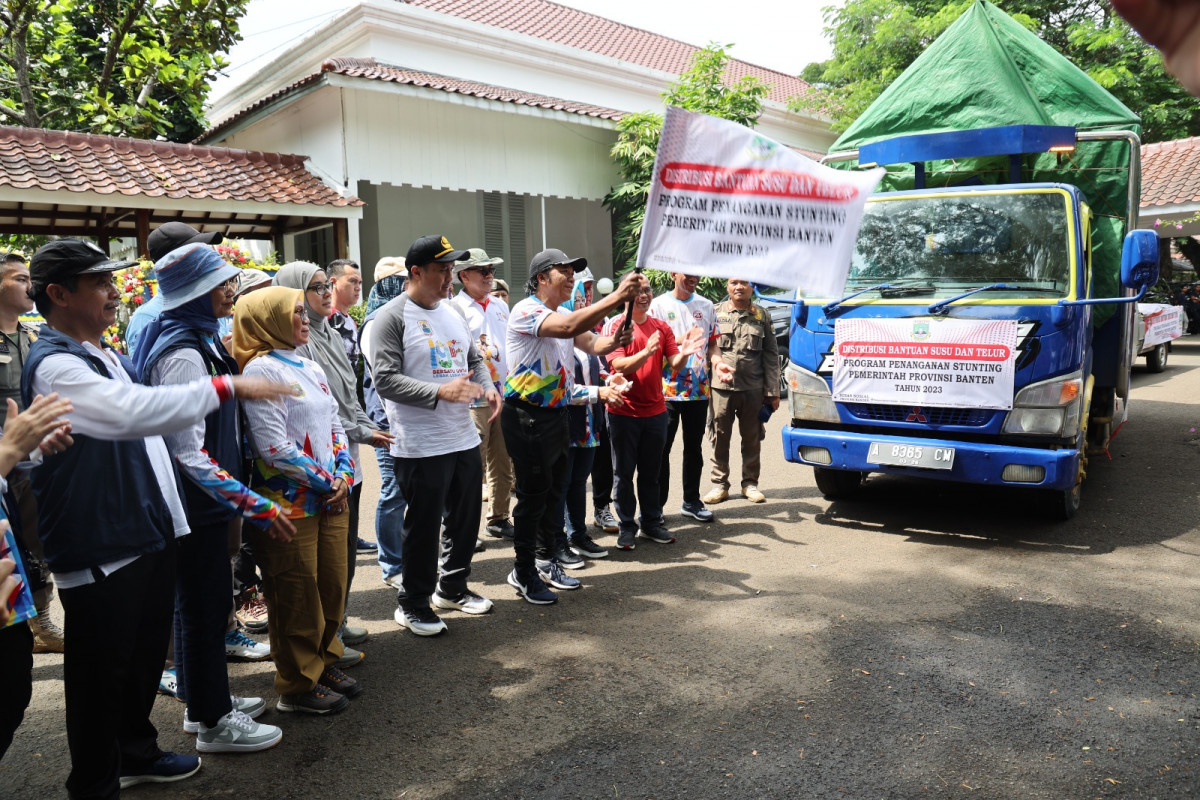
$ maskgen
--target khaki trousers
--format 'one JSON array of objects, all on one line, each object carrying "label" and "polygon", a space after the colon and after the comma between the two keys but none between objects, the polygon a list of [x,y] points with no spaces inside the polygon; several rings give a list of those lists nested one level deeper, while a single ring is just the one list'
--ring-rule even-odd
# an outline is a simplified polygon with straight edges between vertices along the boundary
[{"label": "khaki trousers", "polygon": [[762,390],[746,391],[730,391],[713,388],[711,400],[712,413],[709,432],[712,447],[711,470],[712,483],[717,486],[730,487],[729,453],[733,429],[736,420],[741,442],[742,472],[741,486],[757,485],[759,479],[762,424],[758,416],[763,404],[764,394]]},{"label": "khaki trousers", "polygon": [[276,667],[275,688],[279,695],[303,694],[314,688],[325,667],[334,664],[345,652],[336,635],[342,623],[347,580],[347,556],[348,514],[332,515],[324,512],[316,516],[292,520],[296,530],[290,543],[273,539],[256,527],[251,527],[256,556],[263,575],[263,593],[270,617],[269,636],[272,655]]},{"label": "khaki trousers", "polygon": [[470,408],[476,429],[481,438],[480,452],[484,467],[484,473],[489,489],[489,496],[486,520],[488,524],[510,518],[510,500],[514,485],[513,467],[500,426],[500,416],[489,424],[487,420],[491,412],[489,406]]}]

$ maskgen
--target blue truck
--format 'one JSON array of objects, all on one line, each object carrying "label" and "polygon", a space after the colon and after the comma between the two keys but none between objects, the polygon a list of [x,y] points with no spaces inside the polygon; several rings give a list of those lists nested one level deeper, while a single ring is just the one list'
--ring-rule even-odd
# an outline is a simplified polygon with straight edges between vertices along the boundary
[{"label": "blue truck", "polygon": [[[912,165],[913,189],[877,193],[868,200],[843,297],[806,297],[799,291],[791,306],[786,379],[790,421],[781,434],[787,460],[813,467],[817,487],[829,499],[853,497],[868,473],[907,475],[942,481],[1039,489],[1050,516],[1065,519],[1076,513],[1090,453],[1102,451],[1126,415],[1135,346],[1134,305],[1157,280],[1159,249],[1155,232],[1134,230],[1139,186],[1139,139],[1132,131],[1086,131],[1064,126],[1019,125],[900,136],[827,157],[827,161],[856,160],[859,165]],[[1090,206],[1086,182],[1021,182],[1030,158],[1087,147],[1122,148],[1128,198],[1119,221],[1120,275],[1099,281],[1096,255],[1111,238],[1098,235],[1100,212]],[[884,350],[836,348],[838,327],[904,332],[908,341],[934,340],[947,320],[969,333],[993,323],[1013,339],[1006,358],[980,367],[1010,376],[1002,388],[992,378],[949,373],[965,366],[930,361],[930,347],[914,345],[874,359],[852,356]],[[1007,160],[1011,168],[1005,182],[926,187],[923,166],[964,159]],[[835,394],[838,382],[858,367],[856,392]],[[957,381],[993,381],[993,386],[965,386]],[[1116,264],[1114,244],[1108,244],[1107,261]],[[895,393],[906,388],[914,393],[910,402]]]}]

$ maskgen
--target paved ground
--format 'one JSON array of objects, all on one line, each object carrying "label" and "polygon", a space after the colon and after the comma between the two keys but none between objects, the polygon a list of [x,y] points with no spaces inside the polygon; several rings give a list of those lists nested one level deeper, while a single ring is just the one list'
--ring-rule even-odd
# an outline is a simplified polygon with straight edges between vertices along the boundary
[{"label": "paved ground", "polygon": [[[264,754],[206,757],[200,775],[174,786],[130,789],[129,797],[400,798],[1039,797],[1195,797],[1200,794],[1200,725],[1197,600],[1200,541],[1195,474],[1200,455],[1200,337],[1177,347],[1165,374],[1137,373],[1132,418],[1111,447],[1111,460],[1093,462],[1080,514],[1069,523],[1045,523],[1025,495],[873,477],[861,502],[829,504],[817,493],[809,470],[782,461],[778,414],[768,432],[762,507],[737,499],[717,507],[718,521],[706,527],[671,515],[677,545],[646,544],[577,573],[587,586],[548,609],[525,604],[503,583],[512,558],[496,543],[476,560],[474,587],[498,601],[495,613],[483,619],[449,613],[447,635],[419,640],[391,621],[394,599],[369,559],[360,557],[351,610],[372,632],[367,661],[353,672],[367,690],[344,715],[301,720],[270,711],[263,719],[285,726],[284,743]],[[0,771],[0,797],[59,797],[68,767],[63,721],[60,656],[36,656],[34,703]],[[161,697],[155,713],[165,747],[188,749],[179,703]],[[236,693],[271,695],[270,666],[230,665]]]}]

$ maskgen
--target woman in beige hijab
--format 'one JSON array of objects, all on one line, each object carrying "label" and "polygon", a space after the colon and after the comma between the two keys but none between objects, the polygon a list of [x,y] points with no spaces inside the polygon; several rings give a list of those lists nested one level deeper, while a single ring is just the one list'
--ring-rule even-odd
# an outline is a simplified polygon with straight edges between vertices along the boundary
[{"label": "woman in beige hijab", "polygon": [[295,351],[309,341],[309,321],[302,290],[272,287],[241,297],[234,314],[233,354],[244,375],[270,376],[272,380],[293,386],[298,394],[280,401],[244,402],[248,436],[255,458],[250,487],[283,506],[296,529],[291,542],[282,542],[252,531],[256,555],[264,577],[263,588],[271,620],[270,637],[276,669],[275,687],[280,696],[277,710],[325,714],[341,712],[362,687],[335,666],[344,650],[336,635],[342,621],[347,577],[347,502],[354,474],[345,436],[324,370]]}]

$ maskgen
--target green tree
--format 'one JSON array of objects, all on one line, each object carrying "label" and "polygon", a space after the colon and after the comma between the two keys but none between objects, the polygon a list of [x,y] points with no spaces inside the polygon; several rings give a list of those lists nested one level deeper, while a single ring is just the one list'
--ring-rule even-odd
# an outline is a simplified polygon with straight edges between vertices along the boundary
[{"label": "green tree", "polygon": [[5,33],[0,48],[0,83],[7,89],[0,98],[0,120],[15,125],[149,138],[160,136],[173,141],[189,141],[205,129],[203,109],[211,81],[227,63],[223,54],[241,38],[237,25],[249,0],[0,0],[0,25]]},{"label": "green tree", "polygon": [[[604,203],[613,215],[615,228],[614,258],[619,274],[633,268],[645,216],[645,207],[650,188],[656,152],[663,122],[662,115],[650,111],[627,115],[618,124],[619,138],[610,151],[623,180],[606,196]],[[755,78],[746,76],[734,82],[727,81],[726,73],[729,57],[724,50],[731,45],[710,44],[696,53],[690,69],[662,95],[666,104],[727,119],[749,127],[755,125],[770,87]],[[712,299],[724,294],[724,284],[714,279],[705,278],[697,290]],[[657,291],[665,290],[671,281],[666,274],[651,270],[646,273]]]},{"label": "green tree", "polygon": [[[1143,118],[1143,139],[1150,142],[1200,134],[1200,100],[1189,95],[1164,69],[1162,57],[1101,0],[995,0],[995,4],[1043,39]],[[897,76],[976,0],[848,0],[843,6],[825,8],[826,34],[834,49],[830,60],[807,65],[800,76],[821,90],[789,102],[792,110],[823,113],[833,118],[835,131],[844,131]]]}]

